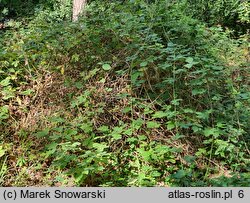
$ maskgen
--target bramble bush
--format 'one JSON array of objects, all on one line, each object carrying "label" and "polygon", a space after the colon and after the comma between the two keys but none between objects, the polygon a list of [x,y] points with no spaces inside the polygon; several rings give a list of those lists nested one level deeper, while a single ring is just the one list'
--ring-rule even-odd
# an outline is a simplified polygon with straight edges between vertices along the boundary
[{"label": "bramble bush", "polygon": [[[85,14],[77,23],[70,22],[69,4],[53,10],[53,6],[46,7],[34,15],[25,27],[15,22],[11,29],[4,31],[2,41],[3,45],[0,49],[0,73],[1,96],[0,120],[2,128],[0,155],[2,170],[0,170],[1,184],[5,185],[37,184],[45,184],[54,185],[58,183],[69,185],[72,177],[75,185],[88,186],[249,186],[249,145],[250,137],[249,118],[250,114],[249,71],[249,39],[243,35],[236,39],[231,38],[231,30],[218,26],[209,26],[195,13],[201,11],[197,8],[190,12],[186,1],[179,2],[163,0],[159,1],[90,1]],[[9,175],[6,169],[13,161],[17,162],[17,170],[29,168],[30,173],[27,178],[20,172],[21,183],[5,183]],[[45,174],[36,180],[31,174],[40,174],[40,170]]]}]

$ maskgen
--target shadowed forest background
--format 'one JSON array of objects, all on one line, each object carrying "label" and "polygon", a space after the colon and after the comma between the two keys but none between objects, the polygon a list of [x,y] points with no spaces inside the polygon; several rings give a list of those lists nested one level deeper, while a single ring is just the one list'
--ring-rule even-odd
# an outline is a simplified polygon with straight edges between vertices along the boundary
[{"label": "shadowed forest background", "polygon": [[243,186],[250,186],[250,57],[249,53],[250,3],[246,0],[131,0],[119,1],[97,0],[89,1],[82,16],[76,22],[72,22],[72,0],[0,0],[0,186],[7,186]]}]

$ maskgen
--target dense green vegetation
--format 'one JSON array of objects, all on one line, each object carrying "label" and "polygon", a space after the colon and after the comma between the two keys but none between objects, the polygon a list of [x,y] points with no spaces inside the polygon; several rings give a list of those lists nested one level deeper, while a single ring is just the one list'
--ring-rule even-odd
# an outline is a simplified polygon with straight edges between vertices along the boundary
[{"label": "dense green vegetation", "polygon": [[249,2],[236,0],[224,1],[183,0],[179,1],[165,0],[145,1],[141,0],[115,1],[89,1],[85,15],[76,23],[71,23],[71,0],[27,0],[21,7],[18,1],[0,0],[0,19],[4,24],[4,28],[0,29],[0,182],[1,186],[133,186],[250,186],[250,145],[249,22]]}]

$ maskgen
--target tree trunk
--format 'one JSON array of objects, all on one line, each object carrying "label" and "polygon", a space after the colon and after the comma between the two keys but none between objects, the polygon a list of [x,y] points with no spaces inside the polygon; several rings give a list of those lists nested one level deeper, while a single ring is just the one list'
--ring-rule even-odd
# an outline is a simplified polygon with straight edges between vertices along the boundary
[{"label": "tree trunk", "polygon": [[78,18],[79,14],[83,11],[86,5],[87,1],[88,0],[73,0],[73,13],[72,20],[73,22],[78,20]]}]

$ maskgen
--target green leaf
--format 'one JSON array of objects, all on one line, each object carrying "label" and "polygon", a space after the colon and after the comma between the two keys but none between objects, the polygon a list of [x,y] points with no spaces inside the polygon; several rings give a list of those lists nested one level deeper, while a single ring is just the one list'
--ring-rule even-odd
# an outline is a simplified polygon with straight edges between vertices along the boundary
[{"label": "green leaf", "polygon": [[214,128],[207,128],[204,130],[204,134],[207,138],[208,137],[211,135],[215,137],[215,138],[219,137],[220,133],[219,133],[218,129]]},{"label": "green leaf", "polygon": [[10,83],[10,77],[8,77],[6,78],[0,82],[0,85],[4,87],[8,86]]},{"label": "green leaf", "polygon": [[39,138],[47,136],[49,133],[49,129],[44,129],[44,130],[36,133],[35,136]]},{"label": "green leaf", "polygon": [[65,122],[65,119],[61,117],[55,116],[51,118],[50,121],[54,123],[61,123]]},{"label": "green leaf", "polygon": [[201,156],[205,155],[207,153],[206,149],[202,148],[199,148],[197,152],[196,151],[195,155],[200,157]]},{"label": "green leaf", "polygon": [[132,72],[131,79],[132,84],[135,84],[137,81],[138,77],[142,76],[144,74],[142,72],[138,71],[137,71],[133,73]]},{"label": "green leaf", "polygon": [[7,119],[9,116],[9,110],[7,105],[3,106],[1,106],[0,109],[0,121],[4,119]]},{"label": "green leaf", "polygon": [[184,137],[184,135],[177,133],[176,132],[175,136],[174,136],[170,139],[176,140],[180,139]]},{"label": "green leaf", "polygon": [[161,175],[161,173],[157,171],[152,171],[151,176],[154,177],[160,177]]},{"label": "green leaf", "polygon": [[179,179],[184,178],[186,176],[186,172],[184,170],[180,170],[176,172],[173,176],[174,178]]},{"label": "green leaf", "polygon": [[132,135],[133,133],[132,129],[130,128],[126,130],[125,129],[124,134],[128,135]]},{"label": "green leaf", "polygon": [[15,67],[17,67],[19,63],[19,61],[14,61],[13,63],[12,61],[12,65]]},{"label": "green leaf", "polygon": [[210,109],[202,112],[196,112],[197,118],[205,120],[209,119],[209,115],[214,111]]},{"label": "green leaf", "polygon": [[109,131],[109,127],[104,125],[98,128],[98,130],[102,132],[108,132]]},{"label": "green leaf", "polygon": [[193,95],[196,96],[194,95],[204,94],[206,91],[206,89],[193,89],[192,91],[192,95]]},{"label": "green leaf", "polygon": [[111,66],[108,64],[104,64],[103,63],[102,68],[107,71],[111,69]]},{"label": "green leaf", "polygon": [[105,83],[106,79],[104,78],[103,78],[98,82],[103,83]]},{"label": "green leaf", "polygon": [[172,121],[168,121],[167,124],[167,129],[170,130],[174,129],[175,127],[175,123]]},{"label": "green leaf", "polygon": [[172,104],[176,106],[177,106],[181,103],[179,102],[183,100],[181,99],[175,99],[171,101],[171,105]]},{"label": "green leaf", "polygon": [[140,141],[144,141],[147,140],[148,137],[144,135],[142,135],[138,136],[138,137]]},{"label": "green leaf", "polygon": [[185,64],[184,66],[188,68],[192,68],[193,66],[194,65],[199,63],[197,61],[196,63],[192,57],[188,57],[188,59],[187,57],[185,61],[189,64]]},{"label": "green leaf", "polygon": [[184,157],[184,160],[189,163],[191,164],[194,163],[194,162],[196,158],[197,157],[193,156],[188,155]]},{"label": "green leaf", "polygon": [[161,65],[158,67],[164,70],[166,70],[173,66],[172,64],[168,64],[166,63]]},{"label": "green leaf", "polygon": [[51,150],[55,150],[57,148],[58,144],[59,143],[53,142],[47,145],[46,146],[47,149]]},{"label": "green leaf", "polygon": [[152,152],[150,151],[146,151],[142,148],[141,148],[137,149],[137,150],[142,158],[146,161],[149,161],[152,154]]},{"label": "green leaf", "polygon": [[74,62],[78,62],[79,60],[79,55],[78,54],[74,54],[73,56],[72,54],[71,60]]},{"label": "green leaf", "polygon": [[193,67],[193,64],[186,64],[183,66],[188,68],[189,68],[189,69]]},{"label": "green leaf", "polygon": [[81,128],[84,132],[85,133],[89,134],[90,133],[93,131],[92,126],[92,124],[90,123],[82,123],[80,126],[80,130]]},{"label": "green leaf", "polygon": [[186,113],[194,113],[194,110],[187,108],[183,110],[185,114]]},{"label": "green leaf", "polygon": [[192,57],[188,57],[188,59],[187,57],[185,61],[188,62],[186,63],[192,64],[194,60]]},{"label": "green leaf", "polygon": [[150,122],[147,122],[147,128],[159,128],[160,126],[160,124],[156,122],[152,121],[148,121]]},{"label": "green leaf", "polygon": [[213,135],[214,131],[214,129],[212,128],[207,128],[204,130],[204,134],[207,138],[209,135]]},{"label": "green leaf", "polygon": [[[4,8],[2,11],[3,16],[4,15],[7,15],[9,12],[8,8]],[[0,2],[1,4],[1,0]]]},{"label": "green leaf", "polygon": [[141,67],[145,67],[149,64],[147,63],[149,62],[145,61],[141,63],[140,64]]},{"label": "green leaf", "polygon": [[14,98],[15,96],[15,89],[14,89],[10,86],[6,86],[8,87],[4,87],[1,92],[3,96],[2,98],[3,100],[7,100],[11,98]]},{"label": "green leaf", "polygon": [[93,146],[93,148],[97,149],[97,150],[102,152],[102,150],[103,152],[105,148],[109,148],[108,147],[106,144],[98,143],[94,143]]},{"label": "green leaf", "polygon": [[167,117],[168,113],[162,111],[158,111],[154,113],[152,117],[153,118],[162,118]]},{"label": "green leaf", "polygon": [[77,130],[71,129],[66,129],[64,133],[66,134],[64,135],[73,136],[71,135],[76,135],[78,133]]},{"label": "green leaf", "polygon": [[144,123],[144,121],[140,118],[136,120],[133,120],[132,125],[134,129],[139,130]]},{"label": "green leaf", "polygon": [[115,133],[111,134],[112,138],[116,140],[118,140],[122,138],[122,135],[118,133]]},{"label": "green leaf", "polygon": [[114,127],[113,132],[114,133],[121,133],[123,131],[123,127]]}]

